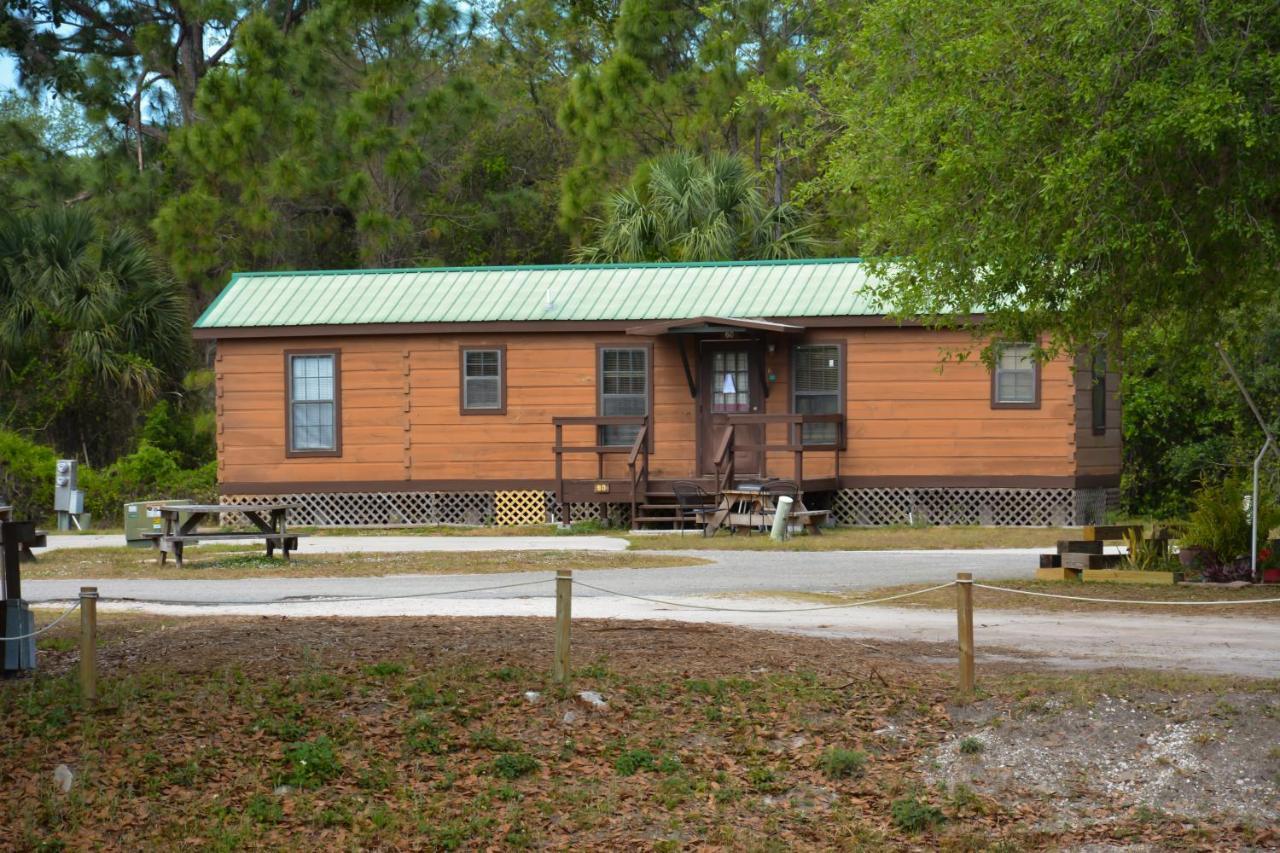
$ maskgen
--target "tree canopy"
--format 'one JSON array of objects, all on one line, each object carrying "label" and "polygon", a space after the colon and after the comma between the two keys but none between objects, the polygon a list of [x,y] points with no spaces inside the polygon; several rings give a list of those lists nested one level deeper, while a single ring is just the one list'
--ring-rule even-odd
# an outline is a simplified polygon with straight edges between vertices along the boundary
[{"label": "tree canopy", "polygon": [[884,0],[868,5],[847,59],[822,79],[822,98],[844,122],[820,177],[825,192],[862,194],[867,213],[854,241],[890,274],[884,295],[905,312],[945,315],[978,307],[988,309],[1001,329],[1021,337],[1046,329],[1067,345],[1168,320],[1203,341],[1221,333],[1231,309],[1264,302],[1276,294],[1280,254],[1280,111],[1279,18],[1272,3],[1258,0],[1169,0],[1138,5],[1122,0],[1044,0],[1013,2],[954,0]]}]

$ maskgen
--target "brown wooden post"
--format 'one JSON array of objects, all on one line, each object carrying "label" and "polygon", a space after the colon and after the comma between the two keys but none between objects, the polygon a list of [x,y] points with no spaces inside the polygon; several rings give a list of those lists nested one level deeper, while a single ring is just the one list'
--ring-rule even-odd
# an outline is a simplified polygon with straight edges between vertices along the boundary
[{"label": "brown wooden post", "polygon": [[565,491],[565,486],[563,472],[563,424],[555,423],[555,473],[557,484],[557,495],[560,503],[562,523],[566,525],[570,524],[570,510]]},{"label": "brown wooden post", "polygon": [[96,606],[99,595],[96,587],[82,587],[80,591],[81,619],[80,681],[82,700],[91,708],[96,702],[98,697],[97,688],[96,631],[97,627]]},{"label": "brown wooden post", "polygon": [[555,648],[552,675],[554,682],[567,688],[570,680],[570,654],[572,587],[572,570],[558,570],[556,577],[556,605]]},{"label": "brown wooden post", "polygon": [[972,595],[972,574],[968,572],[959,572],[956,578],[959,658],[959,691],[963,697],[972,697],[975,687],[974,643]]}]

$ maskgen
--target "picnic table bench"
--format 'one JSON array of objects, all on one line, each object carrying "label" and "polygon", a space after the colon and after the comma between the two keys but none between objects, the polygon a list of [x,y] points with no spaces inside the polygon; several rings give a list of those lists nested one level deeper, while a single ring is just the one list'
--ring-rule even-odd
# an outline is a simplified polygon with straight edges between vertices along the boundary
[{"label": "picnic table bench", "polygon": [[[288,561],[290,552],[297,549],[298,535],[288,533],[287,524],[288,511],[297,507],[293,504],[277,503],[260,503],[256,504],[173,504],[157,507],[163,527],[154,539],[159,552],[157,562],[163,564],[170,553],[174,555],[177,565],[182,566],[184,545],[188,543],[256,539],[265,541],[267,557],[272,557],[276,549],[280,549],[284,558]],[[240,512],[254,526],[255,530],[227,531],[200,531],[199,526],[211,515],[216,517],[227,512]]]},{"label": "picnic table bench", "polygon": [[[772,522],[776,510],[775,495],[757,488],[734,488],[721,491],[718,506],[713,510],[699,510],[700,520],[705,523],[705,535],[713,535],[721,526],[727,526],[734,530],[769,526]],[[795,522],[802,526],[812,535],[821,535],[820,525],[826,521],[830,514],[828,510],[808,510],[798,497],[787,517],[789,523]]]}]

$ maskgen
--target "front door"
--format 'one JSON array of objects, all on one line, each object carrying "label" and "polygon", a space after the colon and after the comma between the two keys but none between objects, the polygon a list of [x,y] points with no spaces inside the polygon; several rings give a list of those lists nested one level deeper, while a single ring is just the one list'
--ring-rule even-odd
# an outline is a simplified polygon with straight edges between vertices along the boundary
[{"label": "front door", "polygon": [[[715,472],[715,456],[725,425],[716,423],[718,415],[759,413],[762,409],[757,364],[758,350],[750,344],[707,341],[702,344],[700,355],[700,377],[698,401],[700,473],[708,474]],[[735,454],[735,473],[739,478],[759,474],[761,453],[754,450],[743,450]],[[737,425],[734,439],[737,445],[762,444],[763,430],[759,425]]]}]

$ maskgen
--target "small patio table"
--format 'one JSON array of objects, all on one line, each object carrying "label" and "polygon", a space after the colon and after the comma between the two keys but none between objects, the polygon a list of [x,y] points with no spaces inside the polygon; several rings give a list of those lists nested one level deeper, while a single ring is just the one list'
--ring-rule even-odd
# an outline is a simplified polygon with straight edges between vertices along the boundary
[{"label": "small patio table", "polygon": [[[771,524],[776,510],[775,495],[759,488],[745,487],[736,487],[722,490],[719,494],[718,507],[709,514],[706,523],[706,535],[712,536],[724,525],[736,531]],[[787,520],[800,522],[811,535],[821,535],[820,524],[829,514],[826,510],[811,511],[806,508],[801,497],[796,497]]]}]

